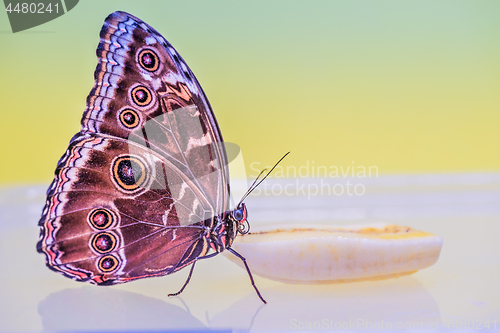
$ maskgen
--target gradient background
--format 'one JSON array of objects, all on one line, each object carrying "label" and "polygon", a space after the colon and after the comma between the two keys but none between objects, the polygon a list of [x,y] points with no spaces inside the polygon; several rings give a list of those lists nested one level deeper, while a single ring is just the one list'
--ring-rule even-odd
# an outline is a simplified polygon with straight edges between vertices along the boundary
[{"label": "gradient background", "polygon": [[27,183],[45,183],[51,181],[56,163],[65,150],[72,135],[78,131],[86,97],[93,85],[93,73],[97,62],[95,54],[104,17],[116,10],[127,11],[150,24],[172,43],[195,73],[211,102],[226,141],[237,143],[242,149],[247,169],[252,162],[259,162],[261,166],[272,164],[287,151],[293,152],[283,165],[300,167],[313,162],[317,166],[377,166],[380,174],[469,172],[500,171],[500,1],[398,1],[134,1],[84,1],[62,17],[24,32],[12,34],[5,12],[0,15],[0,110],[1,160],[0,184]]}]

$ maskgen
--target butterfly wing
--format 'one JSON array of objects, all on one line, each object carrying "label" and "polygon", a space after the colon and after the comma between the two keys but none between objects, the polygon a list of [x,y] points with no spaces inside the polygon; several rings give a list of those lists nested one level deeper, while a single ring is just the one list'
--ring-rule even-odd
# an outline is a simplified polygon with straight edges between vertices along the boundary
[{"label": "butterfly wing", "polygon": [[197,184],[219,213],[223,213],[227,205],[227,186],[228,182],[227,159],[221,134],[207,98],[194,75],[178,53],[156,30],[132,15],[122,12],[115,12],[106,19],[100,33],[101,39],[97,50],[98,64],[95,73],[95,85],[87,99],[87,106],[82,119],[82,131],[95,132],[133,140],[142,144],[166,156]]},{"label": "butterfly wing", "polygon": [[127,13],[115,12],[107,18],[101,31],[101,40],[97,50],[98,64],[95,73],[95,84],[87,100],[87,106],[82,119],[82,129],[71,141],[68,149],[59,162],[52,183],[47,192],[47,201],[39,224],[41,228],[38,251],[44,253],[49,267],[73,279],[100,284],[122,283],[138,278],[169,274],[190,264],[197,256],[204,255],[208,250],[208,233],[214,222],[214,217],[224,213],[228,205],[229,190],[226,156],[218,126],[209,104],[197,80],[179,55],[163,37],[147,24]]}]

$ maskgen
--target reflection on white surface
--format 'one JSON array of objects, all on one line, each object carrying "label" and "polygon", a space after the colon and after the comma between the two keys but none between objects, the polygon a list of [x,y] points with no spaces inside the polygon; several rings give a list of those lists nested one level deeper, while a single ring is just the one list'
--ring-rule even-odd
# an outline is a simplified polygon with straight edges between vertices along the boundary
[{"label": "reflection on white surface", "polygon": [[[399,322],[422,323],[423,327],[441,322],[439,308],[432,296],[416,281],[410,278],[375,284],[366,284],[332,285],[326,288],[322,286],[295,286],[291,289],[289,285],[283,284],[265,292],[265,296],[269,303],[261,309],[255,319],[252,328],[258,331],[272,330],[283,331],[298,329],[314,329],[315,325],[322,330],[329,329],[350,328],[365,329],[374,328],[383,322],[385,327],[390,322],[395,328]],[[214,316],[211,322],[214,327],[223,327],[228,317],[234,322],[243,322],[248,321],[249,312],[240,310],[247,307],[249,299],[255,295],[249,295],[221,313]]]},{"label": "reflection on white surface", "polygon": [[302,223],[310,221],[339,225],[385,222],[408,226],[444,237],[442,254],[437,264],[410,276],[381,281],[325,285],[301,285],[285,284],[256,277],[256,283],[269,304],[263,306],[251,286],[245,271],[222,256],[198,263],[191,282],[180,297],[168,298],[167,294],[178,290],[187,276],[187,269],[163,278],[146,279],[114,287],[99,287],[75,282],[46,269],[43,256],[35,250],[38,234],[37,224],[44,201],[45,186],[0,188],[0,265],[1,269],[0,298],[0,331],[36,332],[41,331],[177,330],[308,331],[334,331],[340,328],[355,328],[361,331],[380,328],[412,328],[465,329],[459,331],[482,329],[486,332],[500,329],[500,290],[497,279],[500,274],[500,246],[497,238],[500,233],[500,174],[479,174],[475,175],[414,176],[381,177],[365,181],[366,192],[363,196],[251,197],[247,200],[250,224],[255,225],[273,222]]},{"label": "reflection on white surface", "polygon": [[47,331],[98,330],[123,330],[160,329],[168,327],[170,329],[206,329],[205,325],[184,309],[178,306],[164,302],[158,299],[131,292],[109,288],[95,288],[91,285],[79,288],[67,289],[52,293],[39,303],[38,312],[42,319],[43,329]]}]

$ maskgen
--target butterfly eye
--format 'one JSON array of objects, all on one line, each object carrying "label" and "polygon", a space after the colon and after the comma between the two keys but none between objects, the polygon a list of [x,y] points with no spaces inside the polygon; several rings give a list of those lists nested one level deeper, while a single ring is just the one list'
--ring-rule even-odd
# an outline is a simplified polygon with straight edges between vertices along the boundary
[{"label": "butterfly eye", "polygon": [[142,68],[148,71],[152,72],[157,70],[159,66],[159,61],[158,57],[154,51],[147,49],[140,52],[138,58],[140,64]]},{"label": "butterfly eye", "polygon": [[235,210],[234,212],[234,216],[236,220],[241,221],[243,218],[243,212],[240,210]]},{"label": "butterfly eye", "polygon": [[241,203],[233,212],[233,216],[240,224],[246,221],[247,215],[246,207],[244,203]]}]

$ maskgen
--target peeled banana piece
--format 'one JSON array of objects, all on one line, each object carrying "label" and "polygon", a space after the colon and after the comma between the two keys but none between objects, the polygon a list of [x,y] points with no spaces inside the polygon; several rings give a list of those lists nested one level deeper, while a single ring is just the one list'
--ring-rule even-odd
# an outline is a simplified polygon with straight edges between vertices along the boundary
[{"label": "peeled banana piece", "polygon": [[[433,265],[438,260],[443,242],[442,238],[433,234],[398,225],[376,225],[374,226],[357,228],[305,227],[288,227],[256,231],[236,237],[232,248],[246,258],[252,272],[263,277],[287,283],[320,284],[386,279],[411,274],[419,270]],[[240,265],[243,265],[240,259],[225,251],[226,257]]]}]

